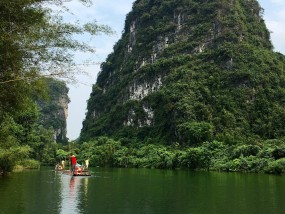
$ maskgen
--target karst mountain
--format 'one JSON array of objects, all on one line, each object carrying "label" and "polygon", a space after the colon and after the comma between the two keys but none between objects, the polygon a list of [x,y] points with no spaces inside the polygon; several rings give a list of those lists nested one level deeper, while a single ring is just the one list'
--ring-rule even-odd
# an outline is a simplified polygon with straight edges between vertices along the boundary
[{"label": "karst mountain", "polygon": [[152,143],[195,145],[206,141],[217,140],[232,144],[257,142],[263,139],[277,139],[285,136],[285,58],[282,54],[274,52],[270,37],[270,33],[265,24],[263,17],[264,12],[257,0],[136,0],[133,5],[132,11],[127,15],[121,39],[115,44],[114,49],[101,66],[101,70],[88,101],[88,111],[84,120],[80,139],[84,141],[100,136],[107,136],[116,138],[126,142],[133,139],[141,142]]}]

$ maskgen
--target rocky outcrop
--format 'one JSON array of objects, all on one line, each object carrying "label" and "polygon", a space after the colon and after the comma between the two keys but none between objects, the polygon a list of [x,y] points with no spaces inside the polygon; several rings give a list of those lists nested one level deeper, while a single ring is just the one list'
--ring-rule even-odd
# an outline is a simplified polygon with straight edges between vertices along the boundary
[{"label": "rocky outcrop", "polygon": [[54,130],[54,138],[56,142],[65,143],[68,141],[66,136],[67,132],[66,126],[66,122],[68,115],[68,105],[69,101],[68,94],[68,89],[65,84],[65,83],[54,79],[48,78],[46,81],[48,88],[48,98],[45,100],[40,100],[37,102],[39,107],[39,124],[48,129],[51,128]]},{"label": "rocky outcrop", "polygon": [[[254,124],[258,122],[258,115],[252,116],[253,107],[241,105],[247,102],[256,107],[258,101],[252,99],[253,90],[257,94],[257,85],[261,86],[266,75],[274,75],[269,68],[256,65],[257,61],[268,60],[267,65],[280,58],[272,50],[269,31],[267,30],[262,17],[263,11],[256,0],[245,1],[241,0],[213,0],[209,1],[187,0],[138,0],[134,3],[132,11],[127,15],[123,36],[114,47],[114,51],[101,66],[101,70],[88,102],[88,109],[81,133],[81,139],[85,140],[102,135],[138,138],[142,140],[156,139],[166,142],[184,141],[188,139],[185,133],[203,135],[204,127],[209,128],[207,136],[215,136],[222,139],[226,136],[245,135],[262,135],[261,127],[256,129]],[[229,124],[227,117],[233,117],[233,125]],[[208,139],[206,136],[199,139]],[[279,62],[283,63],[283,57]],[[246,87],[240,88],[246,83]],[[260,79],[256,80],[258,74]]]}]

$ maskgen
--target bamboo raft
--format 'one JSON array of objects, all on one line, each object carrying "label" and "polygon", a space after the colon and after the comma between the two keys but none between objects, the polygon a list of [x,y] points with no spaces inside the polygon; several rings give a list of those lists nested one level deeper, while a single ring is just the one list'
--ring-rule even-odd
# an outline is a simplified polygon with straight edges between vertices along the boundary
[{"label": "bamboo raft", "polygon": [[76,171],[73,173],[69,170],[63,170],[61,171],[63,175],[64,174],[72,176],[91,176],[91,173],[87,170],[80,171]]}]

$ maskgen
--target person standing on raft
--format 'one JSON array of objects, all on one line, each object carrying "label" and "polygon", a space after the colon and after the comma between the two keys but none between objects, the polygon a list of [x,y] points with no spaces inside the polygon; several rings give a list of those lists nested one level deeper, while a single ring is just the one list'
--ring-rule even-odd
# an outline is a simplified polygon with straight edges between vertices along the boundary
[{"label": "person standing on raft", "polygon": [[85,166],[87,170],[89,166],[89,158],[85,160]]},{"label": "person standing on raft", "polygon": [[75,156],[73,154],[70,158],[71,164],[71,172],[74,173],[77,161]]},{"label": "person standing on raft", "polygon": [[62,160],[61,163],[62,168],[64,171],[65,165],[65,160]]}]

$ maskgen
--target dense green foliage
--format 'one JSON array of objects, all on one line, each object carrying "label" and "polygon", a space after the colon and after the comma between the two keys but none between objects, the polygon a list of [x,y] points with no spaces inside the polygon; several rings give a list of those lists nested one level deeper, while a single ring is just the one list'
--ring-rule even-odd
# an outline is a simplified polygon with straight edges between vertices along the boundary
[{"label": "dense green foliage", "polygon": [[7,114],[0,125],[1,136],[0,139],[1,144],[0,149],[0,171],[10,172],[16,164],[18,169],[25,168],[38,168],[40,162],[44,164],[51,165],[60,160],[60,157],[57,157],[56,151],[64,146],[60,144],[67,144],[66,131],[66,118],[64,114],[64,107],[62,101],[68,103],[68,98],[67,94],[68,90],[65,83],[51,78],[46,78],[42,80],[47,89],[47,93],[46,98],[34,98],[33,103],[24,110],[16,117],[13,118]]},{"label": "dense green foliage", "polygon": [[[108,28],[87,24],[83,26],[62,23],[60,17],[53,17],[51,11],[45,8],[42,0],[19,0],[12,3],[8,0],[2,0],[0,4],[0,71],[0,174],[11,171],[16,165],[24,165],[29,168],[37,168],[39,162],[51,165],[68,158],[71,152],[77,154],[79,164],[89,157],[91,165],[119,167],[146,167],[166,169],[186,168],[193,170],[209,170],[255,172],[263,172],[281,174],[285,169],[285,108],[285,58],[282,54],[273,52],[268,32],[262,18],[263,11],[256,0],[248,1],[238,0],[234,1],[218,0],[207,1],[189,0],[138,0],[133,4],[133,9],[127,16],[125,28],[122,37],[114,47],[114,51],[101,66],[102,70],[92,91],[88,104],[88,110],[82,129],[80,143],[57,144],[54,139],[55,130],[65,126],[65,121],[56,115],[60,109],[56,100],[67,94],[67,89],[63,83],[41,77],[48,75],[64,75],[73,65],[71,50],[94,51],[89,46],[75,41],[71,35],[86,32],[93,34],[99,31],[108,32]],[[66,142],[63,129],[57,139]],[[50,98],[45,101],[42,97],[48,94]],[[48,2],[62,4],[61,0]]]},{"label": "dense green foliage", "polygon": [[[65,127],[65,121],[57,115],[58,119],[47,118],[47,114],[51,115],[55,118],[55,114],[58,114],[58,105],[53,104],[43,103],[44,97],[50,93],[52,102],[60,101],[61,96],[66,96],[67,90],[65,84],[49,79],[48,81],[45,77],[58,77],[70,79],[74,79],[74,73],[78,71],[73,56],[75,51],[88,52],[94,52],[94,48],[89,45],[76,39],[75,35],[83,34],[93,36],[100,32],[110,33],[110,29],[105,26],[101,26],[96,23],[88,23],[81,25],[77,23],[65,23],[62,18],[62,14],[54,12],[50,8],[56,6],[64,10],[64,1],[60,0],[0,0],[0,134],[0,174],[10,172],[16,164],[20,163],[25,164],[29,167],[36,166],[32,159],[54,164],[56,157],[56,150],[58,146],[54,144],[54,133],[56,129],[58,139],[62,141],[66,141],[65,132],[58,133],[59,128]],[[84,3],[90,3],[90,0],[78,0]],[[36,101],[41,102],[40,109]],[[38,118],[45,120],[39,122]]]},{"label": "dense green foliage", "polygon": [[281,174],[285,172],[285,151],[284,140],[278,140],[266,141],[251,145],[239,144],[233,145],[229,145],[218,141],[206,142],[197,147],[182,146],[178,144],[170,146],[166,146],[159,144],[142,144],[140,143],[123,145],[125,141],[118,141],[105,137],[100,137],[89,142],[85,142],[77,146],[75,152],[77,152],[78,162],[83,164],[85,159],[90,158],[90,166],[111,167],[133,167],[146,168],[169,169],[174,169],[209,170],[231,172],[263,172],[273,174]]},{"label": "dense green foliage", "polygon": [[246,1],[240,0],[234,1],[216,0],[210,1],[182,0],[177,1],[171,0],[139,0],[134,3],[132,11],[127,15],[123,36],[114,47],[114,51],[101,66],[101,70],[88,103],[88,110],[81,134],[81,141],[87,141],[99,136],[108,136],[117,139],[126,139],[148,143],[160,143],[172,145],[177,142],[186,146],[200,146],[203,142],[216,140],[228,144],[252,144],[269,139],[280,139],[285,136],[284,130],[285,122],[285,69],[285,58],[282,54],[273,52],[269,33],[262,18],[263,12],[257,1]]},{"label": "dense green foliage", "polygon": [[168,169],[185,168],[193,170],[208,170],[250,172],[263,172],[281,175],[285,169],[284,153],[285,121],[285,58],[282,54],[273,52],[269,33],[263,21],[263,10],[255,0],[251,1],[238,0],[234,1],[218,0],[207,1],[187,0],[137,0],[133,6],[133,10],[127,15],[123,36],[114,47],[114,51],[101,66],[101,70],[88,102],[88,111],[82,128],[80,148],[79,159],[83,160],[86,153],[90,159],[91,165],[121,167],[146,167]]}]

